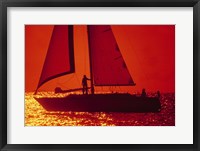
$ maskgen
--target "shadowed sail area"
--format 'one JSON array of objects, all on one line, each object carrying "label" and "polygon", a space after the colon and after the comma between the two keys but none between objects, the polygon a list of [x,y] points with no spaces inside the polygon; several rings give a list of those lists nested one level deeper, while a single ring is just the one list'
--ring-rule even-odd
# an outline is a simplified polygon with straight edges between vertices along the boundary
[{"label": "shadowed sail area", "polygon": [[45,61],[43,67],[42,71],[38,85],[37,89],[46,82],[57,77],[70,73],[72,73],[75,71],[74,64],[74,56],[73,51],[74,53],[73,42],[73,26],[71,25],[55,25],[53,30],[50,42]]},{"label": "shadowed sail area", "polygon": [[130,75],[126,65],[122,56],[120,52],[119,48],[112,31],[111,26],[107,25],[90,25],[88,29],[90,50],[91,54],[92,65],[92,69],[94,78],[94,84],[98,86],[109,86],[116,85],[114,86],[130,85],[134,85],[134,83]]}]

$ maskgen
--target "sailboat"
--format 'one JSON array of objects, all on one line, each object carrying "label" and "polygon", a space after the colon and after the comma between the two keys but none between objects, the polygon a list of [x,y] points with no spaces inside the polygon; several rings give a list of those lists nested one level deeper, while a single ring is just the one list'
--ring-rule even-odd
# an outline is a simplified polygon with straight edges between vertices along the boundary
[{"label": "sailboat", "polygon": [[[65,97],[39,97],[35,96],[34,98],[48,111],[65,111],[88,112],[160,112],[161,106],[159,96],[152,97],[144,96],[137,96],[132,94],[126,93],[95,93],[95,87],[100,86],[135,86],[135,83],[132,78],[128,70],[112,31],[111,25],[87,25],[88,41],[89,50],[90,76],[90,92],[88,95],[84,94],[71,94]],[[55,25],[52,34],[48,50],[46,56],[38,85],[35,94],[42,85],[51,80],[65,75],[75,73],[74,52],[73,32],[74,28],[73,25]],[[73,91],[79,91],[83,89],[81,88],[72,89],[66,90],[62,90],[60,87],[55,88],[55,93],[65,93]]]}]

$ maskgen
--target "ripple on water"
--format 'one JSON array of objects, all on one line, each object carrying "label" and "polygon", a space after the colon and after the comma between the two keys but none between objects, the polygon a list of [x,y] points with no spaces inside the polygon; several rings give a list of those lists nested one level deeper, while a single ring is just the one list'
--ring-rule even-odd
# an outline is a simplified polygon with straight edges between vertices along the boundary
[{"label": "ripple on water", "polygon": [[[25,126],[175,126],[175,97],[174,93],[162,94],[161,99],[161,104],[162,110],[158,113],[119,113],[109,112],[111,113],[97,112],[92,113],[86,112],[50,112],[45,110],[33,97],[33,93],[25,93]],[[67,95],[58,94],[56,95],[52,92],[42,92],[37,97],[47,96],[50,97],[62,97]]]}]

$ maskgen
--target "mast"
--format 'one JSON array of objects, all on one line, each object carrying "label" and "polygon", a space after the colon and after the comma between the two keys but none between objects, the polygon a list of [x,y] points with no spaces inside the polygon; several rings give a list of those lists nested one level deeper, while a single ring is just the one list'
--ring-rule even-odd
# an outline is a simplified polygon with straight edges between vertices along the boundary
[{"label": "mast", "polygon": [[89,29],[89,25],[87,25],[88,41],[88,45],[89,53],[89,57],[90,69],[90,73],[91,87],[91,94],[94,94],[94,89],[93,78],[92,65],[91,53],[90,42],[90,36]]}]

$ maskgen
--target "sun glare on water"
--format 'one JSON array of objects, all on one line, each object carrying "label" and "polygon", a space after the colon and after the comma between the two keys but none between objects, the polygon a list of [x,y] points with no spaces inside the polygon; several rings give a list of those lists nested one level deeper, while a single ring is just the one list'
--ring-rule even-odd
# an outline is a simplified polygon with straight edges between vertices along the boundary
[{"label": "sun glare on water", "polygon": [[[175,103],[174,94],[162,94],[161,101],[162,109],[160,113],[116,113],[112,112],[108,113],[102,112],[65,112],[53,112],[47,111],[33,98],[33,93],[25,93],[25,126],[175,126]],[[41,92],[35,97],[64,97],[70,94],[54,94],[54,92]]]}]

